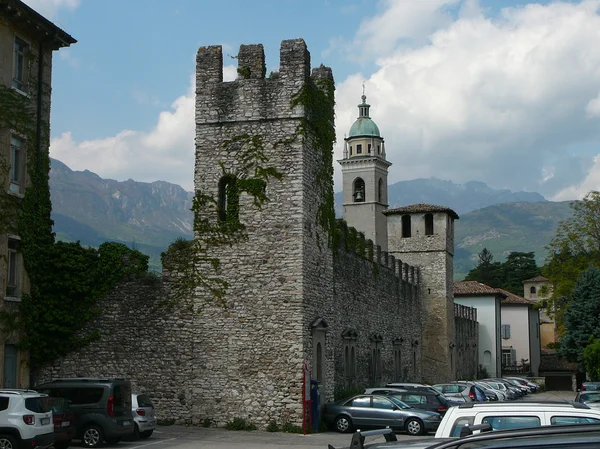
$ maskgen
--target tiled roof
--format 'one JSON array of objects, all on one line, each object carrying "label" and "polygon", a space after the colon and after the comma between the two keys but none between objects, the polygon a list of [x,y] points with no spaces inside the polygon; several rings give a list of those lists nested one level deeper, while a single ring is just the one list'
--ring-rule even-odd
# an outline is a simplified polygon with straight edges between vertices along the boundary
[{"label": "tiled roof", "polygon": [[520,296],[514,294],[510,292],[503,289],[496,289],[506,294],[507,295],[505,299],[503,299],[502,304],[517,304],[532,305],[536,303],[536,301],[529,300]]},{"label": "tiled roof", "polygon": [[451,216],[455,219],[460,219],[457,213],[451,209],[445,206],[433,205],[429,204],[419,203],[420,204],[415,204],[397,208],[387,210],[383,212],[386,215],[414,213],[444,212],[448,213]]},{"label": "tiled roof", "polygon": [[549,281],[549,279],[543,276],[535,276],[535,277],[528,279],[527,279],[522,282],[538,282]]},{"label": "tiled roof", "polygon": [[454,296],[482,295],[492,295],[497,296],[506,297],[505,293],[499,289],[494,288],[482,283],[475,281],[455,281],[454,284]]},{"label": "tiled roof", "polygon": [[569,372],[574,373],[579,371],[577,364],[558,357],[557,353],[546,350],[542,350],[539,368],[540,374],[545,371],[556,371]]}]

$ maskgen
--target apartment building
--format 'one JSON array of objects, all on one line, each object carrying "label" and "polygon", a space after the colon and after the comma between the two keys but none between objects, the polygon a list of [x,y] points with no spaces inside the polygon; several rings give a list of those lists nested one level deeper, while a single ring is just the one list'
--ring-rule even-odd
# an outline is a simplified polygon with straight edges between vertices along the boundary
[{"label": "apartment building", "polygon": [[[19,0],[0,0],[0,306],[5,310],[13,310],[18,306],[23,294],[30,290],[20,251],[20,238],[14,212],[20,205],[26,190],[32,181],[28,170],[31,164],[35,164],[40,155],[47,155],[49,151],[52,60],[53,52],[76,43],[74,38],[47,19]],[[29,366],[27,353],[19,348],[18,336],[10,333],[5,329],[0,329],[0,386],[6,388],[23,388],[29,386]]]}]

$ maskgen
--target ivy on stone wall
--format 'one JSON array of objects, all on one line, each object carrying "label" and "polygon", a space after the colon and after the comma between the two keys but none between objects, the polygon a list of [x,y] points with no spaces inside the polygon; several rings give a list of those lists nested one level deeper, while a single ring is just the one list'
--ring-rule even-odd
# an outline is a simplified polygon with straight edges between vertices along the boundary
[{"label": "ivy on stone wall", "polygon": [[340,237],[336,224],[333,185],[333,147],[336,139],[334,124],[334,93],[335,87],[332,79],[322,78],[317,78],[314,83],[306,82],[301,89],[292,99],[291,107],[301,105],[305,107],[307,117],[303,119],[297,130],[297,134],[305,138],[315,139],[312,143],[315,150],[320,153],[321,165],[316,180],[322,202],[318,205],[317,220],[328,236],[328,244],[336,248]]},{"label": "ivy on stone wall", "polygon": [[[194,240],[177,239],[161,257],[163,268],[171,274],[172,303],[182,303],[191,298],[196,289],[208,290],[222,306],[228,283],[219,277],[220,261],[216,254],[215,249],[222,245],[231,245],[248,239],[244,224],[239,221],[239,196],[243,193],[250,195],[256,208],[260,208],[269,199],[266,194],[267,183],[272,178],[281,179],[282,175],[275,167],[269,166],[265,150],[264,138],[260,135],[240,134],[223,142],[222,147],[226,152],[236,155],[234,163],[226,165],[219,161],[222,183],[216,196],[197,190],[192,205],[194,216],[194,232],[195,236]],[[188,306],[193,310],[193,302],[187,302]],[[226,201],[218,196],[225,195]]]},{"label": "ivy on stone wall", "polygon": [[[20,252],[30,288],[29,292],[21,294],[21,301],[16,309],[3,308],[0,312],[0,325],[4,335],[10,334],[18,337],[20,347],[29,351],[32,368],[43,365],[82,347],[98,336],[97,332],[88,326],[97,313],[96,304],[98,299],[112,290],[120,280],[129,275],[147,273],[148,257],[121,244],[105,243],[98,249],[82,247],[79,243],[56,242],[52,229],[50,189],[49,184],[50,158],[47,150],[49,141],[49,125],[44,119],[39,127],[42,135],[37,134],[37,117],[31,98],[4,86],[0,86],[0,128],[7,129],[23,138],[27,172],[29,183],[22,197],[8,192],[8,186],[3,183],[0,194],[0,233],[10,232],[20,238]],[[10,163],[3,159],[1,168],[4,182]],[[30,72],[30,85],[35,86],[37,82],[33,68]],[[41,151],[37,152],[38,138],[41,139]],[[43,89],[47,93],[51,87],[45,83]]]}]

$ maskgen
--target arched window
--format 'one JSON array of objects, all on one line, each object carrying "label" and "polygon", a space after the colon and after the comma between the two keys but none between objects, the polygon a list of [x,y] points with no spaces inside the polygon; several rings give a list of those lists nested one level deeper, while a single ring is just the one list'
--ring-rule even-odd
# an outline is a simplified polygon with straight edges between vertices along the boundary
[{"label": "arched window", "polygon": [[492,358],[491,351],[487,350],[485,351],[484,352],[484,358],[483,362],[484,366],[490,366],[492,362]]},{"label": "arched window", "polygon": [[433,214],[426,214],[425,217],[425,235],[433,235],[434,233],[434,229]]},{"label": "arched window", "polygon": [[383,203],[384,199],[384,183],[382,178],[380,178],[378,184],[378,201],[379,203]]},{"label": "arched window", "polygon": [[536,293],[536,288],[537,287],[534,286],[530,287],[530,293],[533,295],[537,294]]},{"label": "arched window", "polygon": [[402,217],[402,237],[404,238],[411,237],[411,216],[409,215],[405,215],[403,216]]},{"label": "arched window", "polygon": [[354,182],[353,193],[353,198],[354,202],[364,202],[365,200],[365,183],[363,179],[361,178],[356,178]]},{"label": "arched window", "polygon": [[226,221],[239,220],[239,194],[236,177],[232,175],[227,175],[220,178],[218,189],[218,215],[220,221]]}]

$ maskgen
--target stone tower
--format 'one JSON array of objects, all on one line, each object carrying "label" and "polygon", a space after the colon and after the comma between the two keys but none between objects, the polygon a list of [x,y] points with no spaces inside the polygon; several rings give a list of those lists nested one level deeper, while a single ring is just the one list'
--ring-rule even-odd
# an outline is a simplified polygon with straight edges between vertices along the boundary
[{"label": "stone tower", "polygon": [[358,105],[359,116],[352,126],[344,144],[343,159],[338,161],[342,167],[344,219],[349,225],[364,233],[366,238],[371,240],[384,251],[388,249],[387,221],[383,213],[388,208],[388,187],[387,183],[388,169],[392,164],[386,160],[384,140],[380,135],[379,129],[369,114],[370,105],[366,103],[366,96],[362,94],[362,103]]},{"label": "stone tower", "polygon": [[[195,190],[209,196],[219,205],[219,213],[210,210],[197,217],[212,222],[234,219],[245,226],[247,238],[230,245],[221,245],[212,252],[221,264],[213,274],[229,284],[224,298],[217,302],[207,291],[199,291],[194,301],[202,311],[195,325],[198,332],[194,344],[203,350],[195,353],[193,363],[196,368],[195,416],[207,416],[222,424],[231,417],[231,411],[238,407],[240,417],[249,417],[260,427],[265,427],[269,419],[298,424],[302,419],[302,370],[306,361],[313,361],[312,334],[327,332],[324,323],[316,332],[313,323],[323,313],[319,308],[333,301],[333,261],[327,231],[323,225],[323,205],[328,195],[332,198],[332,137],[330,148],[319,148],[329,127],[333,136],[333,77],[330,69],[322,66],[311,71],[310,55],[303,39],[282,41],[280,52],[280,70],[267,78],[263,45],[241,45],[238,57],[238,80],[223,83],[223,56],[221,46],[202,47],[198,50],[196,74],[196,131]],[[259,209],[242,186],[261,185],[247,182],[257,171],[243,168],[249,157],[259,153],[262,168],[274,167],[282,176],[269,178],[264,194],[269,198]],[[331,101],[331,119],[314,124],[319,112],[312,109],[330,103],[319,98],[319,92]],[[326,384],[331,369],[324,360],[320,366]],[[334,223],[334,212],[331,206],[330,217]]]},{"label": "stone tower", "polygon": [[423,330],[422,337],[423,381],[432,383],[451,380],[453,376],[455,359],[454,354],[454,333],[453,265],[454,245],[454,221],[460,217],[452,210],[446,207],[424,204],[418,204],[385,211],[388,221],[389,253],[411,265],[419,267],[421,276],[419,285],[422,308]]}]

